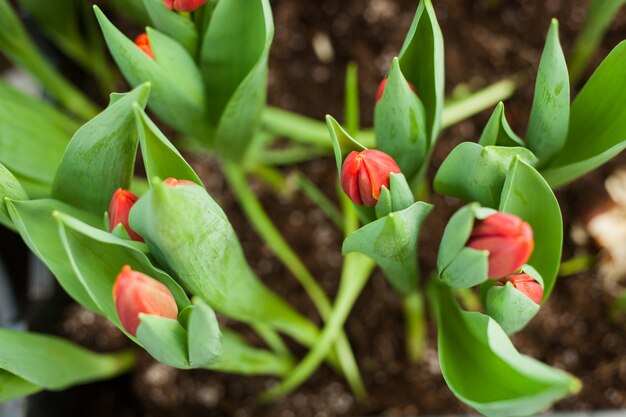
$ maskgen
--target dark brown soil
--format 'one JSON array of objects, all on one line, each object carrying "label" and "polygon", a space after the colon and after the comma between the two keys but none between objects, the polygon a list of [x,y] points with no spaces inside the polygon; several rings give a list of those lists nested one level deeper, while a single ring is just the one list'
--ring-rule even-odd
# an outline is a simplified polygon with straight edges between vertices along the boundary
[{"label": "dark brown soil", "polygon": [[[448,390],[439,371],[435,342],[436,330],[431,323],[428,349],[422,366],[409,366],[404,358],[402,314],[399,299],[380,273],[375,273],[356,305],[346,327],[371,396],[366,402],[356,402],[340,377],[323,367],[296,394],[264,407],[255,402],[255,396],[273,383],[270,379],[240,377],[200,371],[186,372],[171,369],[144,356],[132,376],[73,390],[80,398],[74,408],[63,415],[122,416],[209,416],[262,417],[370,415],[403,416],[467,412]],[[269,102],[319,119],[328,113],[341,118],[345,65],[352,60],[359,64],[363,125],[371,125],[375,88],[387,70],[390,60],[398,52],[418,1],[414,0],[273,0],[276,34],[271,60]],[[446,81],[448,94],[461,82],[477,89],[508,76],[519,75],[522,82],[514,98],[507,101],[507,116],[514,130],[523,135],[532,99],[534,76],[551,16],[561,20],[561,40],[567,55],[584,17],[586,0],[487,1],[436,0],[435,5],[446,43]],[[560,279],[550,300],[531,324],[513,340],[522,352],[577,375],[585,385],[580,395],[559,402],[554,408],[572,410],[626,408],[626,331],[610,321],[607,312],[611,297],[593,271]],[[257,183],[257,191],[284,234],[329,294],[336,292],[341,261],[340,234],[314,205],[297,193],[289,197],[279,197]],[[215,160],[189,155],[213,195],[218,198],[241,237],[246,255],[262,279],[313,318],[315,310],[293,278],[252,231],[223,181]],[[581,202],[593,201],[610,170],[626,161],[623,156],[558,193],[568,226],[582,217]],[[437,208],[427,221],[422,238],[420,258],[426,271],[434,267],[439,237],[449,216],[461,203],[433,195]],[[489,110],[444,132],[434,154],[432,172],[458,142],[476,139],[489,115]],[[72,308],[60,330],[87,346],[102,349],[91,324],[93,320]],[[332,197],[336,176],[331,159],[322,159],[286,170],[304,172]],[[626,13],[619,15],[596,57],[604,56],[620,40],[626,37]],[[322,63],[313,51],[312,38],[328,38],[334,49],[331,59]],[[575,248],[566,231],[565,259],[576,251],[594,248]],[[119,339],[113,336],[109,348],[117,347]]]}]

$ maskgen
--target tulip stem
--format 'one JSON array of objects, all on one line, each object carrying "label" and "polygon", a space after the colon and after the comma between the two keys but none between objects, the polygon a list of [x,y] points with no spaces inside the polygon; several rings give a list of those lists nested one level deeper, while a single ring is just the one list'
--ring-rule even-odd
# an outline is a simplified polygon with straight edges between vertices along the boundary
[{"label": "tulip stem", "polygon": [[421,361],[426,347],[426,333],[425,318],[424,299],[421,290],[416,289],[403,298],[403,308],[405,320],[405,332],[407,356],[411,364],[417,364]]},{"label": "tulip stem", "polygon": [[272,327],[262,324],[257,323],[257,324],[252,325],[255,331],[263,340],[270,349],[279,355],[288,359],[291,360],[293,359],[293,355],[280,336]]},{"label": "tulip stem", "polygon": [[[244,171],[237,165],[228,161],[224,161],[224,170],[225,176],[241,205],[248,220],[281,261],[292,273],[306,291],[325,321],[329,319],[332,313],[332,306],[326,295],[307,268],[291,248],[277,229],[250,188],[246,180]],[[343,372],[354,393],[359,397],[364,395],[365,391],[355,359],[346,335],[341,330],[336,343],[336,352]]]},{"label": "tulip stem", "polygon": [[334,308],[319,338],[307,355],[290,373],[283,381],[264,393],[260,399],[264,401],[271,401],[287,394],[295,389],[310,377],[323,361],[340,334],[346,320],[354,304],[368,280],[375,265],[372,259],[360,253],[354,252],[345,256],[339,290]]}]

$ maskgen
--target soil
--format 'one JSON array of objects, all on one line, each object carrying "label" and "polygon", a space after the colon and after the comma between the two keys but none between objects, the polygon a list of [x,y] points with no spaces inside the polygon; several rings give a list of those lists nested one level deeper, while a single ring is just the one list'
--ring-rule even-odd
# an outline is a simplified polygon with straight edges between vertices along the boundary
[{"label": "soil", "polygon": [[[65,393],[36,395],[33,401],[48,405],[46,416],[61,403],[63,416],[160,416],[311,417],[356,415],[409,416],[469,412],[450,392],[442,378],[436,355],[436,330],[431,320],[427,352],[422,366],[411,366],[406,362],[403,344],[403,321],[399,298],[378,271],[366,286],[345,328],[355,350],[370,397],[364,402],[355,401],[341,378],[324,366],[296,393],[269,405],[259,405],[254,397],[273,383],[270,378],[233,376],[205,371],[180,371],[167,367],[140,353],[139,366],[133,373],[111,381],[75,388]],[[351,60],[358,63],[360,76],[362,123],[371,126],[375,89],[401,45],[417,4],[417,0],[276,0],[272,2],[277,29],[270,61],[269,103],[321,119],[327,112],[341,119],[345,67]],[[567,55],[584,18],[587,1],[543,0],[524,1],[476,0],[435,0],[435,6],[446,44],[446,88],[449,95],[462,82],[475,89],[515,74],[521,81],[515,96],[506,102],[507,118],[516,133],[523,135],[532,100],[535,73],[551,16],[560,19],[561,41]],[[608,318],[608,308],[613,296],[593,270],[560,279],[548,303],[526,329],[513,338],[520,351],[578,376],[585,385],[579,395],[557,402],[556,410],[578,410],[626,408],[626,329]],[[333,296],[338,284],[341,235],[315,206],[297,191],[280,195],[255,182],[255,188],[276,223],[327,292]],[[234,224],[250,263],[264,281],[310,317],[317,317],[312,305],[288,271],[277,260],[249,226],[223,180],[217,162],[211,158],[187,155]],[[591,205],[602,197],[602,182],[614,168],[626,162],[624,154],[598,170],[557,192],[567,225],[564,259],[583,251],[598,252],[592,245],[576,245],[570,237],[571,226],[580,222]],[[105,320],[99,319],[77,306],[69,306],[56,331],[88,347],[102,351],[116,349],[126,344]],[[434,269],[439,239],[448,218],[462,203],[433,194],[432,201],[437,207],[424,226],[420,247],[420,258],[425,272]],[[433,156],[432,175],[452,148],[462,141],[476,139],[492,111],[486,111],[443,132]],[[326,158],[286,169],[287,173],[303,172],[333,199],[336,177],[333,160]],[[613,24],[594,61],[594,67],[626,34],[626,13],[621,13]],[[331,43],[332,53],[315,54],[313,40]]]}]

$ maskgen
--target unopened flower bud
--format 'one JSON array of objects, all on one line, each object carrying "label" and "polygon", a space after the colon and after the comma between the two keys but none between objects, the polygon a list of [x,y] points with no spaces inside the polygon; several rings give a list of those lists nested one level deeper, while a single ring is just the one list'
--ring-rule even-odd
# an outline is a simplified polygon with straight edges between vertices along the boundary
[{"label": "unopened flower bud", "polygon": [[467,243],[468,247],[478,250],[489,250],[488,263],[488,278],[493,279],[504,277],[515,272],[527,262],[531,255],[534,247],[532,227],[515,215],[498,212],[476,223]]},{"label": "unopened flower bud", "polygon": [[179,180],[171,177],[164,180],[164,183],[169,186],[174,187],[179,186],[183,186],[198,185],[198,184],[192,181],[186,180]]},{"label": "unopened flower bud", "polygon": [[[378,89],[377,87],[376,102],[378,102],[382,97],[386,86],[387,80],[385,77],[379,84]],[[410,87],[413,92],[417,95],[417,91],[413,84],[407,81],[408,86]]]},{"label": "unopened flower bud", "polygon": [[195,10],[201,6],[206,3],[207,0],[164,0],[164,4],[168,9],[173,10],[186,12],[190,12]]},{"label": "unopened flower bud", "polygon": [[135,43],[139,49],[140,49],[147,55],[152,59],[154,59],[154,56],[152,50],[150,46],[148,35],[145,33],[141,33],[143,34],[138,35],[135,40]]},{"label": "unopened flower bud", "polygon": [[400,169],[395,161],[390,156],[383,152],[371,149],[359,152],[353,151],[346,157],[341,170],[341,182],[343,190],[354,203],[358,205],[373,206],[376,204],[380,194],[382,186],[389,188],[389,179],[391,173],[400,173]]},{"label": "unopened flower bud", "polygon": [[112,231],[121,223],[131,239],[140,242],[144,242],[144,240],[141,236],[131,229],[129,222],[129,214],[132,207],[138,199],[138,197],[130,191],[121,189],[116,190],[111,200],[109,208],[109,231]]},{"label": "unopened flower bud", "polygon": [[530,298],[530,299],[537,304],[541,304],[544,291],[543,287],[531,276],[522,272],[521,274],[513,274],[508,276],[502,281],[497,282],[495,286],[503,286],[509,281],[516,289]]},{"label": "unopened flower bud", "polygon": [[121,323],[128,333],[135,336],[140,323],[140,314],[159,316],[165,318],[176,319],[178,315],[178,308],[172,294],[168,288],[158,281],[142,273],[132,270],[130,266],[126,265],[117,277],[113,289],[113,296],[119,318]]}]

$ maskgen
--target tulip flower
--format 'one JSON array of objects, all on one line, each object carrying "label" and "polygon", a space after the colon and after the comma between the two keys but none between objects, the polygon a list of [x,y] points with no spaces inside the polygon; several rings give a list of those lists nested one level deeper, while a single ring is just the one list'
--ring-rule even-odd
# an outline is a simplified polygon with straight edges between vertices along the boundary
[{"label": "tulip flower", "polygon": [[374,206],[379,198],[382,186],[389,188],[389,178],[391,173],[400,173],[400,169],[394,160],[390,156],[383,152],[376,150],[366,150],[359,152],[353,151],[346,157],[341,170],[341,182],[343,190],[356,205]]},{"label": "tulip flower", "polygon": [[489,250],[488,263],[488,278],[493,279],[504,277],[516,271],[527,262],[534,248],[533,234],[531,226],[514,215],[499,212],[488,217],[475,225],[466,246],[478,250]]},{"label": "tulip flower", "polygon": [[195,10],[205,4],[207,0],[164,0],[164,4],[168,9],[173,10],[186,12],[190,12]]},{"label": "tulip flower", "polygon": [[141,242],[145,241],[139,234],[132,230],[129,224],[129,214],[132,207],[137,201],[138,197],[131,192],[120,188],[116,190],[111,200],[109,208],[109,231],[113,231],[117,225],[122,224],[124,228],[132,240]]},{"label": "tulip flower", "polygon": [[508,276],[502,281],[497,282],[495,286],[504,286],[507,282],[511,282],[516,289],[530,298],[534,302],[539,305],[542,300],[544,291],[542,286],[531,276],[522,272],[521,274],[513,274]]},{"label": "tulip flower", "polygon": [[[377,87],[376,102],[377,102],[381,99],[385,89],[387,81],[385,77],[379,84],[378,89]],[[407,83],[411,89],[417,95],[417,91],[413,84],[407,81]]]},{"label": "tulip flower", "polygon": [[178,308],[172,294],[168,288],[158,281],[142,273],[132,270],[130,266],[126,265],[117,277],[113,289],[113,296],[117,312],[121,323],[128,333],[135,336],[140,323],[140,314],[144,314],[158,316],[172,319],[176,319],[178,315]]},{"label": "tulip flower", "polygon": [[151,47],[150,47],[148,35],[145,33],[141,33],[143,34],[138,35],[135,40],[135,43],[139,49],[140,49],[147,55],[154,60],[154,56]]},{"label": "tulip flower", "polygon": [[164,183],[169,186],[174,187],[179,186],[183,186],[198,185],[198,184],[192,181],[186,180],[179,180],[171,177],[164,180]]}]

